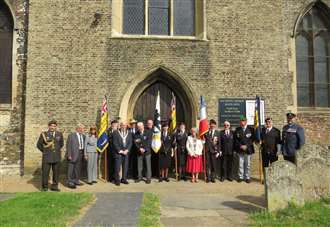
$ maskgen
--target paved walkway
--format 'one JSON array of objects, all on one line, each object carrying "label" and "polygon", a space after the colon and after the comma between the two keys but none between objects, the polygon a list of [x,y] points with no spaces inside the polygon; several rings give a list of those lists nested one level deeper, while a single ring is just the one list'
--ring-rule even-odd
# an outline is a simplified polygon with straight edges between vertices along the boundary
[{"label": "paved walkway", "polygon": [[112,193],[96,193],[96,202],[87,212],[82,219],[80,219],[77,223],[73,225],[74,227],[97,226],[125,227],[137,226],[138,222],[139,209],[142,202],[143,193],[122,193],[114,192]]}]

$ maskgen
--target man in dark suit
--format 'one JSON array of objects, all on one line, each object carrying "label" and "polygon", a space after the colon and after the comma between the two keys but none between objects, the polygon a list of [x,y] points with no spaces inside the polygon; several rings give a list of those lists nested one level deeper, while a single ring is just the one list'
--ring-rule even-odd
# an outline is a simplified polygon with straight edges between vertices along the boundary
[{"label": "man in dark suit", "polygon": [[187,143],[188,133],[187,134],[185,123],[181,122],[178,129],[175,133],[174,136],[173,146],[176,147],[177,156],[177,160],[178,172],[180,177],[179,179],[187,181],[185,174],[185,170],[187,154],[186,143]]},{"label": "man in dark suit", "polygon": [[[129,162],[129,153],[133,143],[132,135],[130,131],[128,130],[127,123],[125,122],[121,122],[120,125],[120,129],[113,132],[113,153],[115,161],[115,183],[118,187],[120,183],[127,184],[128,184],[127,177]],[[120,182],[120,180],[120,167],[122,167],[122,177]]]},{"label": "man in dark suit", "polygon": [[37,147],[42,153],[42,191],[48,191],[48,183],[50,168],[52,168],[53,176],[52,181],[52,185],[51,190],[56,191],[60,191],[58,187],[59,177],[59,169],[61,158],[61,149],[64,144],[63,136],[61,132],[57,131],[57,123],[55,120],[51,120],[48,124],[48,131],[41,133],[37,143]]},{"label": "man in dark suit", "polygon": [[300,125],[295,122],[296,118],[296,115],[292,113],[287,113],[287,122],[288,124],[283,127],[282,134],[282,151],[284,159],[293,163],[296,164],[296,154],[298,150],[302,148],[302,147],[305,143],[305,135],[304,130]]},{"label": "man in dark suit", "polygon": [[79,123],[76,128],[76,132],[71,133],[68,137],[66,147],[66,155],[68,162],[68,187],[71,188],[76,188],[76,185],[81,185],[83,184],[79,182],[81,169],[82,160],[84,149],[85,140],[84,129],[84,125],[83,125]]},{"label": "man in dark suit", "polygon": [[142,179],[143,161],[145,161],[146,165],[146,176],[147,178],[146,183],[149,184],[151,183],[151,177],[152,173],[151,166],[151,152],[152,132],[149,130],[145,130],[142,122],[138,122],[137,124],[138,130],[135,135],[134,138],[134,142],[138,150],[138,156],[137,160],[138,164],[138,179],[134,182],[140,182]]},{"label": "man in dark suit", "polygon": [[233,163],[234,143],[234,133],[230,128],[230,122],[225,120],[224,125],[224,129],[220,131],[220,137],[219,141],[221,154],[220,161],[221,159],[221,176],[220,181],[223,181],[222,182],[226,179],[227,179],[232,182],[233,178]]},{"label": "man in dark suit", "polygon": [[[137,178],[137,148],[134,143],[133,144],[129,153],[129,176],[133,178]],[[128,129],[131,133],[134,138],[134,136],[137,130],[136,126],[137,122],[135,119],[131,119],[130,122],[129,129]]]},{"label": "man in dark suit", "polygon": [[115,167],[114,169],[115,163],[114,154],[113,149],[114,151],[113,140],[113,131],[114,133],[117,129],[118,131],[119,123],[117,120],[112,120],[111,123],[110,127],[108,130],[109,145],[107,150],[108,152],[107,158],[108,170],[108,179],[109,181],[114,183],[115,179]]},{"label": "man in dark suit", "polygon": [[206,151],[206,160],[207,178],[207,182],[210,182],[215,183],[216,174],[218,167],[218,158],[220,154],[218,150],[219,144],[219,132],[216,128],[216,121],[212,119],[209,121],[210,127],[208,131],[205,135]]},{"label": "man in dark suit", "polygon": [[242,116],[240,120],[240,127],[236,128],[234,135],[235,143],[235,149],[237,153],[238,151],[239,161],[239,169],[238,178],[239,176],[238,182],[245,180],[247,184],[251,182],[250,177],[250,167],[252,154],[254,153],[254,148],[253,144],[255,135],[254,134],[254,129],[251,127],[247,125],[247,120],[245,116]]},{"label": "man in dark suit", "polygon": [[277,153],[280,152],[281,148],[281,137],[280,132],[277,128],[273,127],[273,123],[271,118],[267,117],[265,120],[266,127],[262,128],[261,139],[261,148],[262,154],[263,168],[267,167],[273,162],[277,161],[278,159]]}]

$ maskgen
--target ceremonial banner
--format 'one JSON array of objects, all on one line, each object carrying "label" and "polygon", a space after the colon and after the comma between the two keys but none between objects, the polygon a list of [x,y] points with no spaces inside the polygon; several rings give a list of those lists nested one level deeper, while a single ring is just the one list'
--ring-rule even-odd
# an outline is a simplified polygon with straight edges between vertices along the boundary
[{"label": "ceremonial banner", "polygon": [[101,153],[108,147],[109,143],[108,134],[107,136],[108,121],[108,117],[107,100],[105,95],[102,101],[101,114],[101,116],[99,130],[98,134],[97,147],[97,151]]},{"label": "ceremonial banner", "polygon": [[173,93],[172,94],[171,106],[170,119],[170,123],[169,132],[172,133],[175,131],[177,126],[176,125],[177,121],[176,123],[176,99]]},{"label": "ceremonial banner", "polygon": [[199,136],[202,140],[204,138],[204,134],[209,130],[208,119],[207,121],[206,105],[205,100],[203,96],[201,96],[200,99],[200,113],[199,130]]},{"label": "ceremonial banner", "polygon": [[161,146],[161,126],[160,109],[160,95],[159,90],[157,94],[157,95],[155,111],[154,116],[154,127],[152,139],[152,148],[155,153],[159,153],[158,152]]},{"label": "ceremonial banner", "polygon": [[255,131],[255,137],[257,141],[260,141],[261,139],[261,126],[260,109],[260,97],[256,96],[255,107],[254,125]]}]

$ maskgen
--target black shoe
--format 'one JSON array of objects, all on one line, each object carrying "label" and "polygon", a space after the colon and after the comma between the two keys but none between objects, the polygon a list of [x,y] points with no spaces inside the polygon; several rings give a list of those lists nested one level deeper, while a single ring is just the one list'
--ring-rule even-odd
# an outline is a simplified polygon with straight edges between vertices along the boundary
[{"label": "black shoe", "polygon": [[246,179],[245,181],[246,183],[250,183],[252,181],[250,179]]},{"label": "black shoe", "polygon": [[185,176],[184,176],[181,178],[185,181],[187,181],[187,177]]},{"label": "black shoe", "polygon": [[137,179],[136,178],[135,183],[139,183],[142,179]]},{"label": "black shoe", "polygon": [[129,182],[127,180],[121,179],[121,183],[125,184],[129,184]]},{"label": "black shoe", "polygon": [[240,183],[244,180],[241,179],[238,179],[237,182]]},{"label": "black shoe", "polygon": [[148,178],[146,181],[146,184],[150,184],[151,182],[150,178],[149,180]]},{"label": "black shoe", "polygon": [[206,183],[209,183],[211,181],[208,179],[206,179]]},{"label": "black shoe", "polygon": [[162,182],[163,180],[163,178],[159,178],[159,180],[157,181]]},{"label": "black shoe", "polygon": [[222,182],[226,181],[225,180],[225,178],[221,177],[220,180]]},{"label": "black shoe", "polygon": [[214,183],[215,183],[215,179],[211,179],[211,182]]},{"label": "black shoe", "polygon": [[116,182],[115,183],[116,186],[120,186],[120,182],[118,181]]},{"label": "black shoe", "polygon": [[97,181],[92,181],[92,183],[97,183]]},{"label": "black shoe", "polygon": [[72,189],[76,189],[76,185],[74,184],[69,184],[68,187]]},{"label": "black shoe", "polygon": [[76,186],[82,186],[84,184],[80,183],[75,183]]},{"label": "black shoe", "polygon": [[94,183],[91,182],[87,182],[88,185],[92,185]]},{"label": "black shoe", "polygon": [[41,191],[45,191],[44,192],[48,191],[48,188],[42,188]]},{"label": "black shoe", "polygon": [[231,178],[227,178],[227,180],[231,182],[232,181],[234,180]]},{"label": "black shoe", "polygon": [[163,179],[167,182],[169,182],[171,181],[167,178]]}]

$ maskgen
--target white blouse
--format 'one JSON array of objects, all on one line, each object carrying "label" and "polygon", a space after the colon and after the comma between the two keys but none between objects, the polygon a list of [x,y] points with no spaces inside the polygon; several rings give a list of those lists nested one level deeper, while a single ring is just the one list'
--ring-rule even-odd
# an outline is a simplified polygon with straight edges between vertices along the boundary
[{"label": "white blouse", "polygon": [[193,136],[188,136],[187,142],[186,144],[186,148],[188,152],[188,155],[192,156],[197,155],[202,155],[203,149],[203,143],[205,142],[199,139],[191,137]]}]

